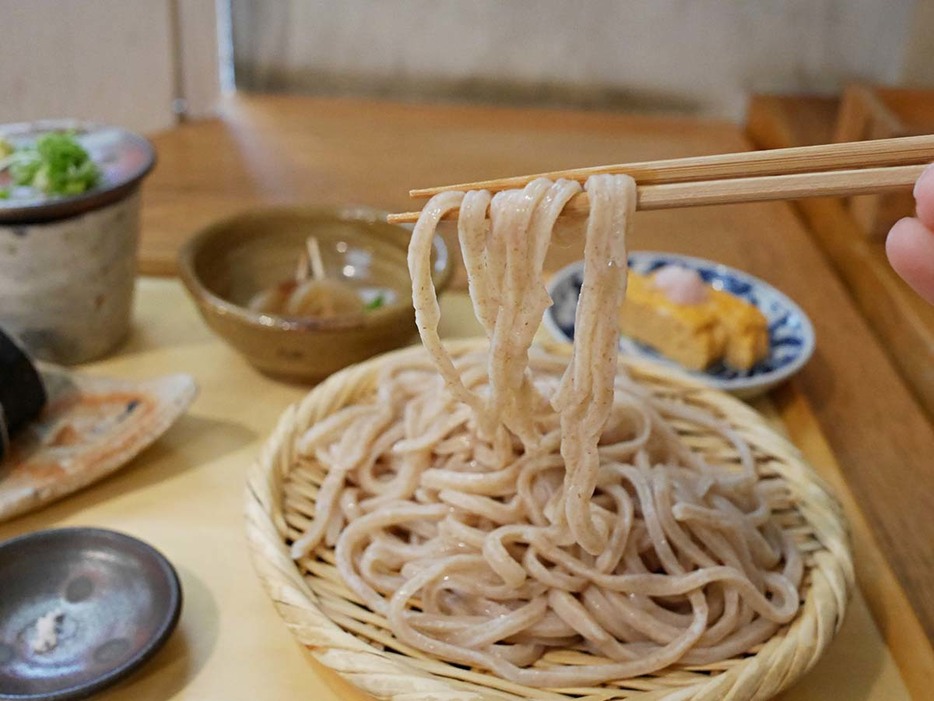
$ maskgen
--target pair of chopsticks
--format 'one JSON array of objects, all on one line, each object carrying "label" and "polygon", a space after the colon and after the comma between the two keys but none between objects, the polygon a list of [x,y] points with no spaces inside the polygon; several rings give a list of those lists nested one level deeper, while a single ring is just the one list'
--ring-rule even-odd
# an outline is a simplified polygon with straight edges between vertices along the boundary
[{"label": "pair of chopsticks", "polygon": [[[934,161],[934,134],[853,142],[592,167],[414,190],[409,193],[414,198],[426,198],[443,191],[485,189],[492,192],[523,187],[537,177],[574,179],[583,182],[592,174],[628,174],[637,181],[637,209],[644,210],[828,196],[844,196],[882,192],[911,187],[929,162]],[[587,193],[581,193],[570,200],[561,215],[584,215],[590,210]],[[418,211],[388,215],[389,222],[402,223],[418,221]],[[455,209],[444,218],[451,219],[458,217]]]}]

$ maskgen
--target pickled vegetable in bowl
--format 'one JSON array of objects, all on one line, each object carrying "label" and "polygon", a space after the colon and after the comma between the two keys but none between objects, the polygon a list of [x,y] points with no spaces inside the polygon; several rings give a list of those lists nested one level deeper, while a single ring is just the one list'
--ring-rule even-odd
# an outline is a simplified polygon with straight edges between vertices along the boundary
[{"label": "pickled vegetable in bowl", "polygon": [[301,282],[294,280],[288,280],[270,289],[259,292],[251,300],[248,307],[256,311],[290,317],[326,318],[347,314],[356,314],[365,310],[366,306],[361,297],[350,286],[335,280],[308,280]]},{"label": "pickled vegetable in bowl", "polygon": [[284,317],[322,319],[362,313],[380,308],[388,298],[396,296],[389,290],[356,289],[348,283],[339,279],[327,278],[317,238],[311,236],[306,241],[306,250],[300,257],[294,278],[283,281],[272,287],[260,291],[249,300],[248,307],[255,311]]}]

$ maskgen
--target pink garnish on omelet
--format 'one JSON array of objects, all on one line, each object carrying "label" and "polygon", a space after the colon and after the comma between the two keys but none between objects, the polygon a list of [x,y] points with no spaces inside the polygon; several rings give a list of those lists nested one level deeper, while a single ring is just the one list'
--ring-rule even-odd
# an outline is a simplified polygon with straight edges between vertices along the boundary
[{"label": "pink garnish on omelet", "polygon": [[709,292],[698,272],[681,266],[673,265],[666,265],[656,271],[652,277],[653,286],[660,290],[674,303],[685,305],[697,305],[706,302]]}]

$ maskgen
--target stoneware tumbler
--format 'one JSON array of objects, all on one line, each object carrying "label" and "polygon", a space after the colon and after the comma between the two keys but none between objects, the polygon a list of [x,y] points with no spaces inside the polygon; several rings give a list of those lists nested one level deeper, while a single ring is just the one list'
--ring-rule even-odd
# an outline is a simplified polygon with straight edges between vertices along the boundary
[{"label": "stoneware tumbler", "polygon": [[18,337],[35,358],[69,365],[90,361],[108,353],[127,336],[130,327],[138,245],[141,182],[154,166],[156,154],[147,139],[118,128],[68,120],[52,120],[0,126],[0,136],[18,149],[52,130],[72,133],[99,166],[101,176],[97,185],[80,195],[51,197],[8,187],[8,176],[0,172],[0,187],[6,187],[11,194],[0,200],[0,325]]}]

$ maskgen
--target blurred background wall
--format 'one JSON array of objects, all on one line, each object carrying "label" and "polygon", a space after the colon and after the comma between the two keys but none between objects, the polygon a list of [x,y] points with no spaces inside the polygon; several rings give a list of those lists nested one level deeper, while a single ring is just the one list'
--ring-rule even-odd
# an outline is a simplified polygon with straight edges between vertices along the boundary
[{"label": "blurred background wall", "polygon": [[740,119],[751,91],[835,93],[852,81],[891,85],[934,86],[934,0],[340,0],[0,0],[0,122],[63,115],[109,120],[148,132],[184,119],[210,114],[219,97],[222,76],[233,73],[238,89],[326,94],[361,94],[411,99],[470,100],[689,113]]},{"label": "blurred background wall", "polygon": [[[922,4],[913,0],[546,0],[475,0],[466,3],[455,0],[347,0],[337,3],[320,0],[232,0],[233,47],[238,85],[255,90],[290,90],[533,102],[684,111],[739,118],[750,91],[830,92],[853,80],[887,84],[901,82],[912,54],[908,49],[919,32],[914,20]],[[929,56],[927,78],[934,77],[934,56]]]},{"label": "blurred background wall", "polygon": [[219,74],[218,16],[214,0],[0,0],[0,123],[42,118],[69,117],[108,122],[148,133],[171,125],[182,115],[201,116],[212,114],[220,95]]}]

